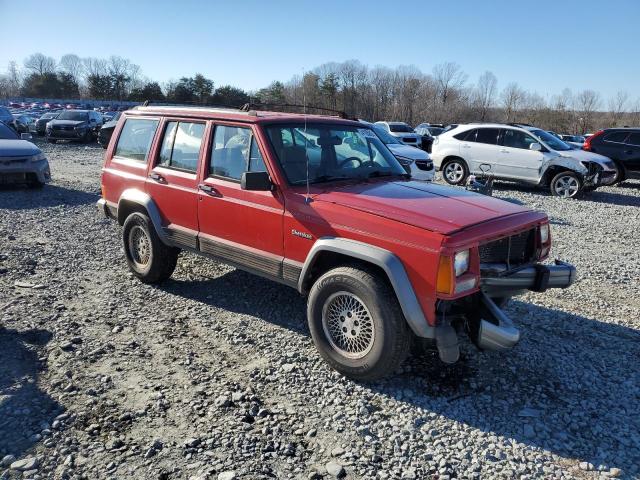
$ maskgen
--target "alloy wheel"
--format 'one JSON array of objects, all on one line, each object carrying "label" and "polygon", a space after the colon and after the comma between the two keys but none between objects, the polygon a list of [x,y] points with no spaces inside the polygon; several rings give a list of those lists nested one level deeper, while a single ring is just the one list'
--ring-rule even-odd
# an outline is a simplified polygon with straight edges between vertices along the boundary
[{"label": "alloy wheel", "polygon": [[554,184],[554,189],[557,195],[560,196],[569,198],[574,196],[578,193],[579,189],[579,184],[578,180],[574,177],[569,175],[559,177]]},{"label": "alloy wheel", "polygon": [[464,176],[464,167],[460,163],[456,162],[450,162],[445,166],[444,173],[445,177],[452,183],[459,183]]},{"label": "alloy wheel", "polygon": [[140,225],[134,225],[129,233],[129,250],[133,261],[137,267],[142,268],[146,267],[149,262],[151,255],[151,242],[145,230]]},{"label": "alloy wheel", "polygon": [[343,356],[352,359],[359,359],[367,355],[373,347],[375,338],[375,328],[372,316],[362,300],[350,292],[341,291],[331,295],[324,304],[322,314],[322,324],[325,335],[331,346]]}]

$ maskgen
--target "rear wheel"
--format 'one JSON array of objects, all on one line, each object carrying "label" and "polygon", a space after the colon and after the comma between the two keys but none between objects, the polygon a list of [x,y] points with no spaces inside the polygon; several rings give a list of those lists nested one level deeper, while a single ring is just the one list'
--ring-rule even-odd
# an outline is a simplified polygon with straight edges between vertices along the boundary
[{"label": "rear wheel", "polygon": [[551,195],[568,198],[573,198],[578,195],[582,188],[582,181],[576,173],[567,171],[556,174],[553,178],[550,185]]},{"label": "rear wheel", "polygon": [[460,185],[464,183],[469,175],[467,166],[465,161],[461,159],[455,158],[457,159],[448,160],[445,164],[442,169],[442,173],[444,180],[448,183],[452,185]]},{"label": "rear wheel", "polygon": [[134,212],[128,216],[123,225],[123,241],[127,262],[131,271],[144,283],[159,283],[169,278],[176,267],[179,249],[165,245],[158,236],[148,216],[138,212]]},{"label": "rear wheel", "polygon": [[313,340],[320,354],[330,366],[342,374],[355,380],[368,381],[376,380],[391,374],[403,362],[410,350],[411,335],[394,293],[388,283],[376,273],[363,266],[355,265],[335,268],[322,275],[315,283],[310,293],[308,303],[308,321]]}]

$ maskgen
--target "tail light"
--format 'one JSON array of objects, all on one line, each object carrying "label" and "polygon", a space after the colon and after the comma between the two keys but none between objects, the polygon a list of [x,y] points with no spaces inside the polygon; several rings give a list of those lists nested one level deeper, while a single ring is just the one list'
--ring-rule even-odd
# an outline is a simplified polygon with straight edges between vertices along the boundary
[{"label": "tail light", "polygon": [[586,139],[586,140],[582,148],[583,150],[588,151],[593,151],[592,148],[591,144],[592,140],[598,136],[602,135],[604,132],[604,130],[599,130],[594,134]]}]

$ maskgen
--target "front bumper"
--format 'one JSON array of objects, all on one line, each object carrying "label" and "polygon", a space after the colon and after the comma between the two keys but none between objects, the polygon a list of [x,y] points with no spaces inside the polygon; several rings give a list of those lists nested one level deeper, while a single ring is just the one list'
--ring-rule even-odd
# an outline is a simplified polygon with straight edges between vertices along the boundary
[{"label": "front bumper", "polygon": [[48,183],[51,179],[50,167],[47,159],[46,159],[35,162],[30,161],[14,162],[8,164],[4,164],[0,160],[0,183],[24,183],[28,182],[35,176],[40,183]]},{"label": "front bumper", "polygon": [[47,138],[58,140],[80,140],[86,136],[87,130],[78,130],[80,131],[72,130],[61,130],[47,129],[46,134]]},{"label": "front bumper", "polygon": [[514,270],[509,270],[506,264],[481,264],[481,274],[480,286],[482,291],[491,297],[509,297],[529,290],[542,292],[550,288],[566,288],[576,281],[576,270],[574,266],[556,259],[554,265],[546,265],[538,264]]}]

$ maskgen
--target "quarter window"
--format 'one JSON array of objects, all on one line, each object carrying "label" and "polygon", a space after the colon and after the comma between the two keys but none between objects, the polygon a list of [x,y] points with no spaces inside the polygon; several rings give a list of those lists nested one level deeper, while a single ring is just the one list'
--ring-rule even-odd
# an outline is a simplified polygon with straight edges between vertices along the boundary
[{"label": "quarter window", "polygon": [[529,149],[531,144],[536,143],[538,141],[531,136],[525,133],[520,131],[508,129],[504,131],[503,146],[513,148],[525,149]]},{"label": "quarter window", "polygon": [[266,171],[264,160],[257,143],[252,133],[251,129],[247,128],[220,125],[215,128],[211,158],[210,175],[228,178],[236,180],[240,180],[243,173],[247,171]]},{"label": "quarter window", "polygon": [[140,119],[128,118],[125,123],[119,137],[115,152],[115,156],[143,162],[146,162],[158,123],[158,120],[150,119]]},{"label": "quarter window", "polygon": [[177,122],[173,121],[167,123],[159,160],[159,165],[172,168],[194,172],[197,170],[198,161],[205,125],[201,123],[183,122]]},{"label": "quarter window", "polygon": [[471,130],[462,132],[453,136],[455,138],[462,141],[475,142],[476,135],[478,130],[477,129],[473,129]]}]

